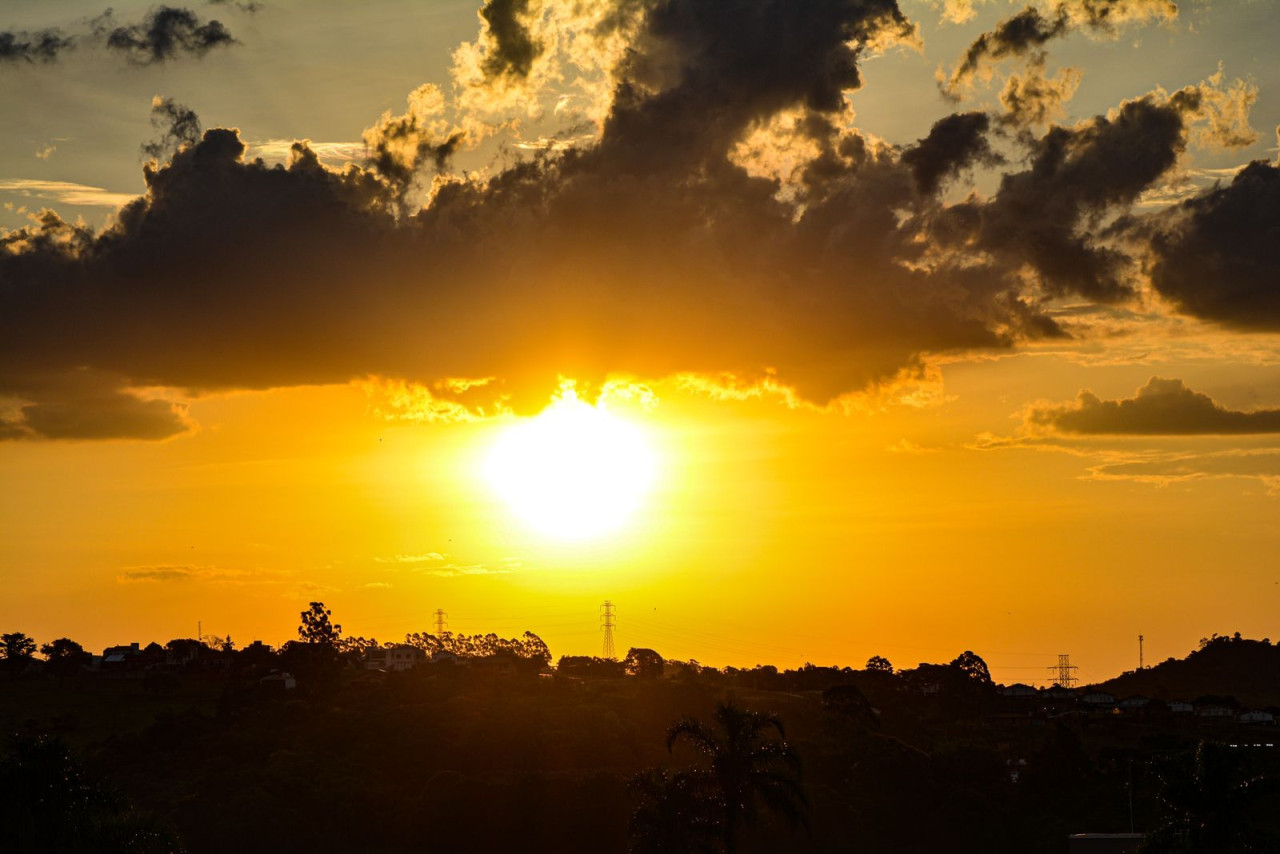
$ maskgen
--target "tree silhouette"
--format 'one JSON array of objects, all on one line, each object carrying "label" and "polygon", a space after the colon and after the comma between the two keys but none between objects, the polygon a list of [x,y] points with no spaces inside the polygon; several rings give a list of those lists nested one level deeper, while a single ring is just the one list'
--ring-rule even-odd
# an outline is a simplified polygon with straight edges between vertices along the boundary
[{"label": "tree silhouette", "polygon": [[966,651],[951,662],[951,666],[958,669],[971,679],[982,685],[988,686],[992,684],[992,679],[987,665],[981,657],[971,651]]},{"label": "tree silhouette", "polygon": [[[713,716],[714,730],[695,718],[684,718],[668,730],[667,747],[670,752],[678,742],[687,741],[708,760],[709,766],[690,776],[706,790],[718,809],[724,850],[730,854],[736,851],[738,831],[741,825],[755,823],[758,800],[794,827],[804,823],[807,799],[799,780],[800,759],[793,747],[786,742],[783,724],[776,716],[746,710],[731,700],[718,704]],[[765,737],[770,730],[776,730],[778,738]]]},{"label": "tree silhouette", "polygon": [[22,671],[32,662],[36,648],[35,641],[21,632],[0,634],[0,651],[3,655],[6,669],[12,674],[16,674]]},{"label": "tree silhouette", "polygon": [[865,669],[871,671],[893,673],[894,669],[893,666],[887,658],[878,655],[874,655],[866,661]]},{"label": "tree silhouette", "polygon": [[1250,776],[1242,772],[1240,751],[1222,744],[1200,742],[1188,767],[1185,762],[1171,762],[1157,773],[1163,783],[1159,798],[1162,810],[1161,819],[1140,850],[1154,854],[1202,852],[1259,852],[1280,850],[1280,827],[1276,824],[1280,809],[1280,780],[1260,775]]},{"label": "tree silhouette", "polygon": [[652,649],[631,647],[624,660],[624,664],[627,674],[641,678],[660,678],[664,671],[664,660],[661,655]]},{"label": "tree silhouette", "polygon": [[61,680],[77,673],[92,661],[92,656],[84,650],[80,644],[67,638],[60,638],[40,646],[40,653],[45,656],[47,671]]},{"label": "tree silhouette", "polygon": [[708,852],[713,850],[719,818],[705,796],[697,774],[669,772],[666,768],[653,768],[636,775],[628,781],[628,790],[638,802],[628,824],[631,851],[635,854],[668,854],[672,852]]},{"label": "tree silhouette", "polygon": [[331,611],[326,610],[322,602],[311,602],[308,610],[301,612],[300,617],[301,621],[298,631],[299,638],[304,642],[318,645],[332,649],[338,648],[342,630],[342,626],[331,622]]}]

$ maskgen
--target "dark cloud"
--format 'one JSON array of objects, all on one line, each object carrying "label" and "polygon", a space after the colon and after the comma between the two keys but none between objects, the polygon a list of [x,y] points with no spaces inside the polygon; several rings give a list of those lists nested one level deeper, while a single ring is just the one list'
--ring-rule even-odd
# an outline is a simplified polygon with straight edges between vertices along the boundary
[{"label": "dark cloud", "polygon": [[1028,413],[1027,421],[1030,426],[1065,433],[1091,435],[1224,435],[1280,433],[1280,409],[1260,410],[1245,412],[1225,409],[1206,395],[1187,388],[1181,380],[1153,377],[1132,399],[1102,400],[1090,391],[1082,391],[1074,404],[1034,406]]},{"label": "dark cloud", "polygon": [[969,47],[954,70],[947,84],[947,90],[952,92],[975,76],[990,62],[1012,56],[1022,56],[1038,49],[1050,40],[1068,31],[1070,22],[1066,9],[1060,5],[1048,18],[1037,7],[1029,6],[1017,14],[999,23],[996,28],[979,36]]},{"label": "dark cloud", "polygon": [[517,77],[527,77],[531,71],[534,61],[545,51],[545,45],[530,33],[527,23],[530,13],[530,0],[487,0],[479,13],[486,26],[490,37],[488,50],[483,62],[484,71],[491,76],[511,75]]},{"label": "dark cloud", "polygon": [[[1064,334],[1044,309],[1045,295],[1076,294],[1112,302],[1132,294],[1121,272],[1134,261],[1099,233],[1175,162],[1198,107],[1190,90],[1129,101],[1110,115],[1014,142],[1031,148],[992,196],[948,205],[938,194],[953,175],[994,161],[988,116],[970,112],[942,119],[918,144],[899,149],[851,130],[847,94],[863,83],[857,63],[868,45],[913,38],[914,28],[890,0],[737,0],[728,4],[665,0],[647,6],[612,77],[613,99],[595,144],[541,151],[481,176],[435,175],[428,204],[415,211],[407,201],[425,169],[441,168],[460,139],[441,90],[426,85],[413,93],[405,116],[385,115],[366,135],[370,162],[329,171],[303,142],[283,166],[248,160],[237,131],[216,127],[192,142],[198,122],[178,105],[161,101],[157,116],[172,127],[169,161],[145,165],[147,195],[124,207],[111,227],[97,235],[50,214],[28,228],[0,235],[0,392],[42,407],[63,401],[51,384],[89,367],[99,392],[140,398],[138,389],[165,386],[191,391],[345,382],[367,376],[413,380],[433,389],[445,378],[491,378],[444,402],[489,411],[498,396],[524,412],[544,405],[562,374],[596,385],[610,376],[733,375],[787,385],[798,399],[819,403],[916,371],[931,353],[1011,346],[1020,340]],[[811,152],[788,185],[743,160],[743,141],[762,133],[783,149]]]},{"label": "dark cloud", "polygon": [[994,199],[979,211],[976,244],[1013,262],[1018,259],[1035,271],[1041,286],[1053,294],[1076,293],[1098,301],[1115,301],[1133,296],[1129,257],[1116,248],[1098,241],[1094,231],[1106,213],[1133,204],[1145,190],[1173,167],[1186,145],[1187,120],[1196,99],[1190,88],[1166,98],[1151,95],[1126,102],[1109,116],[1100,116],[1069,128],[1053,126],[1043,137],[1033,141],[1029,169],[1004,176]]},{"label": "dark cloud", "polygon": [[108,17],[100,24],[107,48],[125,54],[131,61],[141,64],[159,63],[184,55],[202,56],[212,49],[233,44],[235,40],[228,29],[216,19],[203,22],[192,10],[166,6],[160,6],[148,13],[139,25],[111,26]]},{"label": "dark cloud", "polygon": [[[0,63],[22,61],[52,63],[69,50],[85,44],[100,45],[124,55],[132,62],[140,64],[153,64],[189,55],[199,57],[216,47],[233,45],[236,41],[228,29],[216,19],[202,22],[197,14],[188,9],[160,6],[148,13],[141,23],[129,25],[117,25],[111,8],[85,24],[82,32],[67,34],[53,27],[32,33],[10,31],[0,32]],[[236,4],[243,11],[255,12],[258,4]]]},{"label": "dark cloud", "polygon": [[25,401],[9,416],[0,416],[0,439],[42,439],[91,440],[124,439],[162,440],[186,432],[192,427],[186,419],[185,406],[163,399],[147,398],[129,391],[123,378],[85,370],[73,370],[61,375],[26,377],[19,383],[11,384],[7,391]]},{"label": "dark cloud", "polygon": [[1044,46],[1050,41],[1081,29],[1095,33],[1112,34],[1121,25],[1127,22],[1177,18],[1178,6],[1169,0],[1064,0],[1043,11],[1040,7],[1029,5],[1020,12],[1000,22],[993,30],[983,33],[968,47],[943,87],[944,93],[953,97],[976,77],[988,74],[990,66],[1001,59],[1029,56],[1042,58]]},{"label": "dark cloud", "polygon": [[143,153],[157,160],[171,156],[182,147],[195,145],[199,141],[202,132],[200,119],[192,109],[171,99],[157,96],[153,100],[151,110],[151,124],[162,133],[160,137],[142,146]]},{"label": "dark cloud", "polygon": [[1160,294],[1174,302],[1183,312],[1241,329],[1280,330],[1280,171],[1274,163],[1258,161],[1249,164],[1228,184],[1183,202],[1153,224],[1144,224],[1155,232],[1151,238],[1151,283]]},{"label": "dark cloud", "polygon": [[47,29],[33,33],[8,31],[0,32],[0,62],[54,62],[59,55],[75,46],[75,39],[65,36],[58,29]]},{"label": "dark cloud", "polygon": [[987,135],[991,121],[985,113],[971,112],[953,114],[935,123],[928,136],[904,152],[901,159],[910,168],[920,192],[926,195],[934,195],[945,178],[951,177],[977,164],[992,166],[1002,162],[1002,158],[991,148]]}]

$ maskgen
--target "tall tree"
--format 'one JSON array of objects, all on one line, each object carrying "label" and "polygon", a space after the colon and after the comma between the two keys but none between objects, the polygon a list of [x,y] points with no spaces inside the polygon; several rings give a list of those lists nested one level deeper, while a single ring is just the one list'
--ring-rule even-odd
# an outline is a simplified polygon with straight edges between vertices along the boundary
[{"label": "tall tree", "polygon": [[40,646],[40,653],[45,657],[47,671],[61,679],[77,673],[91,662],[92,656],[84,650],[80,644],[68,638],[60,638]]},{"label": "tall tree", "polygon": [[36,644],[32,638],[20,632],[0,634],[0,652],[4,659],[5,668],[12,674],[18,673],[25,669],[34,659]]},{"label": "tall tree", "polygon": [[340,641],[342,629],[341,625],[331,623],[331,611],[326,609],[322,602],[311,602],[307,611],[302,611],[300,617],[301,621],[298,631],[299,638],[304,642],[321,646],[331,649],[337,649]]},{"label": "tall tree", "polygon": [[893,666],[887,658],[878,655],[874,655],[866,661],[865,669],[871,671],[893,673],[894,669]]},{"label": "tall tree", "polygon": [[982,658],[971,651],[967,650],[951,662],[951,666],[958,669],[971,679],[984,686],[990,686],[992,682],[988,666]]},{"label": "tall tree", "polygon": [[[722,837],[725,851],[730,854],[736,851],[738,834],[742,825],[755,823],[758,813],[757,805],[759,801],[794,827],[804,824],[808,801],[799,779],[800,761],[798,753],[785,740],[785,731],[781,720],[775,716],[743,709],[732,700],[718,704],[713,716],[714,728],[694,718],[684,718],[669,730],[666,742],[670,752],[678,742],[689,742],[708,762],[699,775],[720,810]],[[767,737],[771,731],[776,732],[777,738]]]}]

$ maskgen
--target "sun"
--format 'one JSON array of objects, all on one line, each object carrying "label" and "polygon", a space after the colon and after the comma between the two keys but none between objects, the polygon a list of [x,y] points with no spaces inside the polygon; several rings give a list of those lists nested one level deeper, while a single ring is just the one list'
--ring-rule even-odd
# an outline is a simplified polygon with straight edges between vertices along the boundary
[{"label": "sun", "polygon": [[563,540],[582,540],[610,534],[621,529],[645,500],[654,480],[657,459],[640,427],[611,413],[602,403],[593,406],[581,400],[572,386],[566,386],[544,411],[504,429],[485,458],[484,477],[524,523],[542,535]]}]

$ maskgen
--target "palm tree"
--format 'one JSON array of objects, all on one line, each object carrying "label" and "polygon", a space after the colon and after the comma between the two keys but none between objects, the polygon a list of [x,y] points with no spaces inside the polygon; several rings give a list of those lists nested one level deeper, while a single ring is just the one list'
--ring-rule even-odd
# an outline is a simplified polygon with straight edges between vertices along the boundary
[{"label": "palm tree", "polygon": [[1275,810],[1280,801],[1280,781],[1263,776],[1249,777],[1242,772],[1240,751],[1221,744],[1201,742],[1196,750],[1190,768],[1181,763],[1169,766],[1160,774],[1163,784],[1160,799],[1163,815],[1155,830],[1150,834],[1141,850],[1145,852],[1256,852],[1280,850],[1280,841],[1275,822]]},{"label": "palm tree", "polygon": [[[713,718],[716,729],[709,728],[701,721],[691,718],[682,719],[669,730],[666,741],[669,752],[681,740],[687,741],[709,761],[709,766],[691,773],[691,778],[707,791],[721,815],[720,823],[725,853],[735,854],[739,826],[753,823],[757,815],[757,801],[781,816],[793,827],[804,823],[807,799],[799,781],[800,759],[793,747],[783,740],[785,733],[782,723],[776,716],[746,710],[731,700],[717,705]],[[770,730],[776,730],[778,738],[765,737]]]}]

